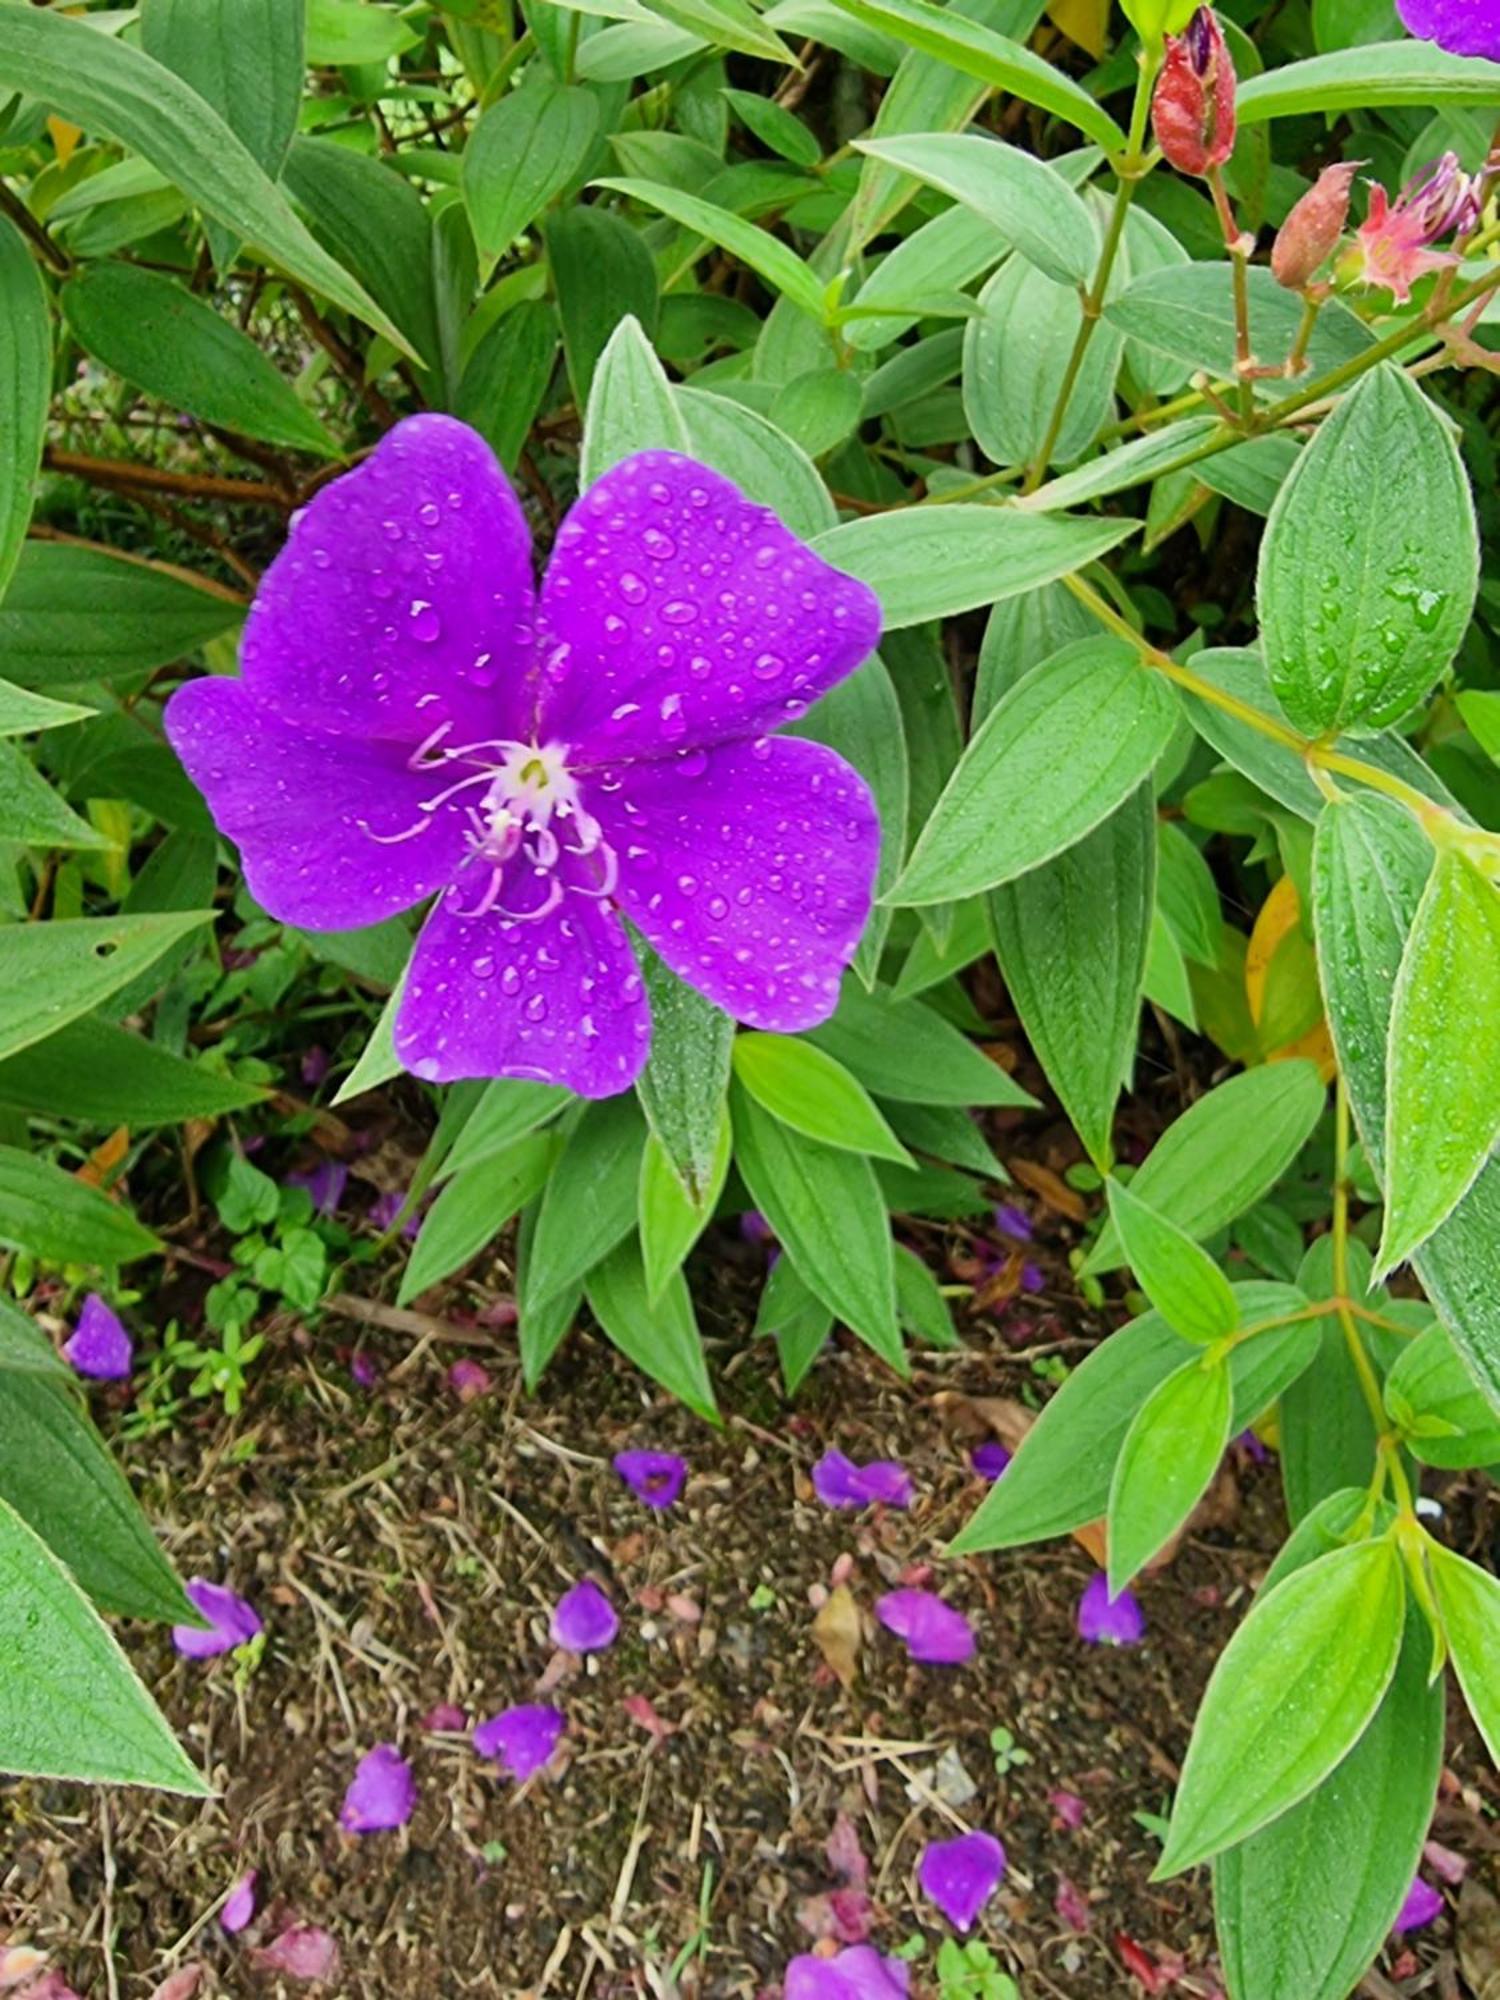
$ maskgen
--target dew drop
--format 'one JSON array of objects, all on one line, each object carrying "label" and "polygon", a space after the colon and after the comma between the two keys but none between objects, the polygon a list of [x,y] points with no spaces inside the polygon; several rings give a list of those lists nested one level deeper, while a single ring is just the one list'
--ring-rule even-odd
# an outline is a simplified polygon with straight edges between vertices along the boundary
[{"label": "dew drop", "polygon": [[649,594],[647,583],[633,571],[626,571],[621,574],[618,587],[620,595],[628,604],[637,605],[643,602]]},{"label": "dew drop", "polygon": [[774,652],[767,651],[759,654],[753,662],[752,671],[760,680],[771,680],[777,678],[785,671],[786,663],[782,657]]},{"label": "dew drop", "polygon": [[522,982],[520,972],[514,964],[508,964],[501,973],[500,984],[502,992],[508,996],[513,996],[520,990]]},{"label": "dew drop", "polygon": [[548,1010],[546,998],[541,993],[535,993],[528,999],[523,1010],[526,1018],[534,1022],[539,1022],[545,1019]]},{"label": "dew drop", "polygon": [[709,916],[717,921],[724,919],[728,915],[729,905],[727,901],[723,896],[716,895],[708,901],[707,908]]},{"label": "dew drop", "polygon": [[437,503],[430,501],[422,503],[418,510],[418,519],[424,526],[435,527],[441,518],[441,513]]},{"label": "dew drop", "polygon": [[441,618],[435,607],[428,601],[419,599],[413,601],[409,609],[409,630],[412,637],[422,643],[433,643],[440,637],[442,629]]},{"label": "dew drop", "polygon": [[698,616],[698,608],[691,601],[683,599],[672,599],[662,606],[661,616],[670,624],[685,625],[694,622]]}]

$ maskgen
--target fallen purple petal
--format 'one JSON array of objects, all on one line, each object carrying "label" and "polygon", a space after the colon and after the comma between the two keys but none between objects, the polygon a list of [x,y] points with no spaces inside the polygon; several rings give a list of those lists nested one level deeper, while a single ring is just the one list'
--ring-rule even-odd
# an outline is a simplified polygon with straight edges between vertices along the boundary
[{"label": "fallen purple petal", "polygon": [[766,1217],[758,1209],[742,1212],[739,1219],[739,1227],[741,1235],[745,1241],[758,1244],[770,1244],[776,1241],[775,1234]]},{"label": "fallen purple petal", "polygon": [[650,1507],[663,1509],[675,1503],[683,1489],[688,1473],[686,1462],[675,1454],[642,1449],[627,1451],[614,1455],[613,1468],[638,1499]]},{"label": "fallen purple petal", "polygon": [[422,1717],[421,1726],[424,1732],[438,1734],[462,1734],[468,1731],[468,1719],[463,1709],[451,1704],[437,1704]]},{"label": "fallen purple petal", "polygon": [[884,1956],[867,1944],[849,1946],[830,1958],[808,1954],[796,1956],[787,1967],[783,2000],[906,2000],[910,1985],[909,1967],[901,1960]]},{"label": "fallen purple petal", "polygon": [[406,1825],[415,1809],[417,1793],[411,1768],[394,1744],[384,1743],[377,1745],[362,1757],[340,1808],[339,1823],[349,1834],[364,1835],[393,1830]]},{"label": "fallen purple petal", "polygon": [[[394,1225],[408,1199],[407,1190],[397,1188],[382,1192],[370,1206],[367,1219],[371,1226],[381,1234]],[[419,1234],[421,1226],[421,1204],[419,1203],[403,1225],[402,1237],[413,1239]]]},{"label": "fallen purple petal", "polygon": [[172,1627],[173,1645],[182,1656],[197,1659],[209,1658],[224,1654],[250,1642],[263,1631],[263,1621],[250,1603],[233,1590],[202,1578],[187,1580],[184,1591],[195,1608],[208,1622],[208,1630],[182,1625]]},{"label": "fallen purple petal", "polygon": [[1054,1900],[1054,1908],[1064,1924],[1077,1933],[1087,1932],[1091,1928],[1092,1913],[1087,1899],[1067,1875],[1058,1875],[1058,1886]]},{"label": "fallen purple petal", "polygon": [[1423,1857],[1432,1871],[1446,1884],[1456,1887],[1464,1881],[1470,1866],[1468,1859],[1434,1839],[1430,1839],[1424,1844]]},{"label": "fallen purple petal", "polygon": [[1446,1907],[1441,1893],[1429,1884],[1419,1875],[1414,1879],[1392,1926],[1392,1934],[1397,1937],[1428,1926],[1443,1913]]},{"label": "fallen purple petal", "polygon": [[234,1935],[244,1930],[253,1919],[257,1905],[258,1872],[252,1869],[241,1876],[231,1889],[219,1915],[220,1928],[227,1934]]},{"label": "fallen purple petal", "polygon": [[85,1300],[72,1334],[62,1349],[63,1356],[78,1374],[92,1379],[122,1380],[129,1378],[133,1363],[133,1342],[119,1317],[98,1294],[90,1293]]},{"label": "fallen purple petal", "polygon": [[1107,1576],[1102,1570],[1092,1578],[1079,1601],[1076,1620],[1079,1636],[1088,1643],[1130,1647],[1141,1642],[1145,1631],[1145,1616],[1138,1599],[1129,1589],[1122,1590],[1118,1597],[1110,1598]]},{"label": "fallen purple petal", "polygon": [[1024,1292],[1034,1294],[1044,1290],[1046,1283],[1045,1273],[1041,1265],[1034,1260],[1027,1259],[1023,1264],[1020,1275],[1020,1289]]},{"label": "fallen purple petal", "polygon": [[1087,1810],[1086,1802],[1082,1797],[1068,1790],[1059,1789],[1049,1792],[1048,1799],[1054,1813],[1061,1824],[1070,1830],[1077,1830],[1083,1823]]},{"label": "fallen purple petal", "polygon": [[350,1376],[357,1386],[368,1391],[376,1385],[380,1378],[380,1367],[372,1356],[361,1350],[351,1356],[349,1364]]},{"label": "fallen purple petal", "polygon": [[324,1079],[330,1067],[330,1059],[327,1051],[321,1045],[313,1044],[304,1052],[299,1065],[299,1073],[304,1084],[315,1089]]},{"label": "fallen purple petal", "polygon": [[590,1579],[585,1578],[575,1585],[559,1600],[552,1613],[550,1631],[554,1644],[574,1653],[584,1653],[606,1649],[615,1641],[619,1630],[618,1616],[605,1593]]},{"label": "fallen purple petal", "polygon": [[837,1449],[829,1448],[814,1466],[811,1477],[815,1493],[825,1506],[838,1509],[858,1509],[877,1502],[899,1508],[909,1507],[913,1497],[911,1480],[904,1468],[897,1461],[872,1461],[861,1467]]},{"label": "fallen purple petal", "polygon": [[1032,1221],[1025,1210],[1015,1203],[1002,1203],[993,1210],[993,1222],[1001,1232],[1015,1240],[1024,1242],[1030,1241],[1033,1235]]},{"label": "fallen purple petal", "polygon": [[1254,1463],[1261,1464],[1267,1463],[1271,1455],[1268,1448],[1252,1429],[1246,1429],[1239,1434],[1234,1441]]},{"label": "fallen purple petal", "polygon": [[331,1982],[338,1978],[340,1967],[340,1956],[337,1943],[327,1931],[315,1926],[293,1923],[268,1945],[251,1952],[251,1964],[256,1970],[275,1973],[305,1982]]},{"label": "fallen purple petal", "polygon": [[479,1362],[470,1358],[462,1358],[450,1366],[447,1379],[449,1387],[464,1404],[488,1394],[493,1385],[489,1371]]},{"label": "fallen purple petal", "polygon": [[971,1659],[975,1650],[974,1632],[966,1616],[930,1591],[913,1587],[889,1592],[876,1601],[875,1611],[880,1623],[904,1641],[911,1659],[926,1664],[957,1665]]},{"label": "fallen purple petal", "polygon": [[475,1750],[482,1757],[495,1760],[515,1779],[522,1782],[549,1763],[565,1727],[565,1718],[559,1710],[543,1704],[521,1704],[506,1709],[475,1729],[473,1739]]},{"label": "fallen purple petal", "polygon": [[931,1841],[924,1849],[918,1865],[918,1879],[923,1892],[958,1930],[967,1932],[997,1887],[1006,1870],[1006,1856],[1001,1842],[986,1831],[975,1830],[948,1840]]},{"label": "fallen purple petal", "polygon": [[346,1188],[349,1170],[341,1161],[325,1159],[312,1169],[287,1174],[283,1183],[286,1187],[304,1189],[312,1201],[314,1213],[325,1218],[332,1217],[340,1205]]},{"label": "fallen purple petal", "polygon": [[985,1479],[992,1481],[999,1478],[1011,1463],[1012,1453],[997,1441],[989,1441],[976,1446],[971,1454],[971,1464],[975,1472]]}]

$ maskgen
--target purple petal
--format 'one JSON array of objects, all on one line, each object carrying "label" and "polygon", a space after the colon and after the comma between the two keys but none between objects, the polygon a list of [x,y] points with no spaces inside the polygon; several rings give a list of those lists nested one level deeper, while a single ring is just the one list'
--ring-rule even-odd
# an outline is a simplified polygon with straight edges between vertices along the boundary
[{"label": "purple petal", "polygon": [[610,775],[619,781],[613,792],[601,784],[586,795],[620,861],[618,896],[622,909],[678,976],[740,1021],[774,1032],[797,1032],[827,1019],[837,1005],[839,977],[855,953],[871,904],[880,830],[868,788],[847,763],[820,745],[796,739],[765,738],[668,761],[630,765]]},{"label": "purple petal", "polygon": [[540,919],[513,921],[495,910],[479,917],[460,914],[477,892],[464,885],[456,913],[449,896],[439,900],[423,929],[409,971],[395,1027],[395,1050],[406,1068],[433,1082],[480,1076],[510,1076],[557,1083],[588,1097],[606,1097],[628,1088],[643,1066],[649,1045],[650,1015],[639,967],[618,918],[599,901],[571,893]]},{"label": "purple petal", "polygon": [[588,762],[609,762],[754,737],[796,718],[871,653],[880,634],[879,602],[865,585],[830,567],[769,513],[710,468],[671,453],[645,453],[615,466],[581,498],[560,527],[541,595],[540,648],[548,683],[541,707],[547,731],[579,747]]},{"label": "purple petal", "polygon": [[860,1944],[841,1950],[833,1959],[801,1954],[788,1964],[784,1988],[784,2000],[905,2000],[909,1992],[909,1967],[899,1959],[884,1957],[871,1946]]},{"label": "purple petal", "polygon": [[[372,1227],[382,1234],[391,1228],[407,1202],[409,1191],[401,1187],[381,1193],[369,1208],[367,1219]],[[414,1239],[420,1233],[422,1204],[420,1201],[401,1229],[403,1237]]]},{"label": "purple petal", "polygon": [[602,1650],[612,1645],[619,1632],[618,1616],[604,1593],[591,1579],[585,1578],[569,1590],[555,1606],[551,1620],[551,1636],[555,1644],[576,1654]]},{"label": "purple petal", "polygon": [[929,1842],[920,1859],[918,1873],[921,1889],[955,1928],[966,1932],[996,1889],[1006,1870],[1006,1856],[1001,1842],[988,1832],[976,1830],[949,1840]]},{"label": "purple petal", "polygon": [[202,1578],[192,1578],[185,1585],[186,1595],[202,1616],[209,1621],[209,1630],[179,1625],[172,1627],[173,1646],[182,1656],[198,1659],[219,1656],[249,1642],[263,1631],[263,1621],[250,1603],[231,1589]]},{"label": "purple petal", "polygon": [[524,1781],[549,1762],[566,1725],[561,1711],[543,1704],[525,1704],[509,1707],[475,1729],[473,1739],[476,1752],[483,1757],[496,1760],[515,1780]]},{"label": "purple petal", "polygon": [[776,1242],[775,1233],[765,1216],[758,1209],[742,1212],[739,1219],[739,1229],[744,1241],[757,1244],[768,1244]]},{"label": "purple petal", "polygon": [[904,1468],[896,1461],[871,1461],[861,1468],[838,1450],[830,1447],[813,1467],[811,1476],[815,1492],[825,1506],[842,1509],[859,1508],[878,1502],[898,1508],[910,1506],[913,1495],[912,1483]]},{"label": "purple petal", "polygon": [[1238,1435],[1234,1441],[1241,1447],[1252,1461],[1258,1464],[1268,1463],[1271,1455],[1266,1445],[1252,1429],[1247,1429]]},{"label": "purple petal", "polygon": [[289,1173],[282,1184],[288,1187],[305,1189],[312,1201],[314,1213],[325,1218],[333,1216],[342,1201],[348,1178],[348,1166],[335,1160],[325,1159],[310,1171]]},{"label": "purple petal", "polygon": [[478,1361],[467,1356],[453,1363],[448,1372],[448,1385],[461,1402],[467,1403],[486,1395],[493,1386],[492,1378],[488,1370]]},{"label": "purple petal", "polygon": [[660,1509],[670,1506],[679,1498],[686,1480],[688,1469],[685,1461],[677,1455],[651,1450],[633,1450],[616,1454],[612,1461],[615,1471],[643,1504]]},{"label": "purple petal", "polygon": [[875,1608],[877,1618],[886,1628],[905,1641],[911,1659],[928,1664],[959,1665],[973,1656],[976,1641],[968,1618],[930,1591],[914,1588],[891,1591],[878,1599]]},{"label": "purple petal", "polygon": [[371,1355],[360,1350],[350,1357],[349,1370],[351,1378],[359,1388],[367,1391],[373,1388],[380,1378],[379,1365]]},{"label": "purple petal", "polygon": [[[259,904],[280,921],[330,931],[377,922],[428,897],[453,877],[465,853],[461,798],[426,816],[421,807],[441,781],[431,773],[407,769],[408,746],[313,734],[252,701],[243,682],[213,677],[193,681],[173,695],[164,718],[173,747],[204,796],[219,830],[239,846],[249,889]],[[405,837],[426,819],[425,831]]]},{"label": "purple petal", "polygon": [[1015,1203],[1005,1203],[996,1207],[993,1212],[994,1222],[1000,1231],[1018,1241],[1030,1241],[1033,1234],[1031,1219],[1025,1210]]},{"label": "purple petal", "polygon": [[219,1925],[226,1934],[234,1935],[244,1930],[253,1919],[257,1905],[258,1871],[252,1869],[241,1876],[232,1888],[220,1912]]},{"label": "purple petal", "polygon": [[1445,1904],[1440,1892],[1418,1875],[1413,1881],[1392,1927],[1392,1935],[1402,1936],[1411,1931],[1427,1927],[1444,1912]]},{"label": "purple petal", "polygon": [[975,1472],[985,1479],[993,1481],[1001,1476],[1010,1464],[1012,1455],[1008,1449],[997,1441],[987,1441],[975,1447],[971,1454],[971,1464]]},{"label": "purple petal", "polygon": [[99,1295],[90,1293],[85,1299],[74,1330],[62,1349],[63,1356],[79,1375],[99,1380],[121,1380],[129,1378],[133,1363],[133,1342],[121,1320]]},{"label": "purple petal", "polygon": [[1412,35],[1433,42],[1453,54],[1481,56],[1500,61],[1500,7],[1490,0],[1446,0],[1397,0],[1397,10],[1403,23]]},{"label": "purple petal", "polygon": [[279,1934],[273,1942],[252,1952],[251,1963],[257,1970],[276,1973],[305,1982],[332,1982],[339,1976],[340,1956],[336,1941],[328,1932],[318,1927],[295,1923]]},{"label": "purple petal", "polygon": [[324,486],[293,523],[286,545],[262,578],[241,646],[243,689],[256,704],[313,733],[402,745],[403,756],[448,721],[462,741],[526,734],[534,607],[529,530],[506,476],[477,432],[447,417],[425,414],[398,424],[355,471]]},{"label": "purple petal", "polygon": [[361,1759],[345,1795],[338,1822],[348,1833],[363,1835],[396,1829],[407,1824],[415,1808],[417,1793],[411,1767],[392,1743],[378,1744]]},{"label": "purple petal", "polygon": [[1141,1643],[1145,1630],[1144,1612],[1135,1594],[1126,1588],[1113,1600],[1109,1595],[1107,1575],[1101,1571],[1092,1578],[1080,1600],[1077,1612],[1077,1628],[1080,1637],[1089,1643],[1129,1646]]}]

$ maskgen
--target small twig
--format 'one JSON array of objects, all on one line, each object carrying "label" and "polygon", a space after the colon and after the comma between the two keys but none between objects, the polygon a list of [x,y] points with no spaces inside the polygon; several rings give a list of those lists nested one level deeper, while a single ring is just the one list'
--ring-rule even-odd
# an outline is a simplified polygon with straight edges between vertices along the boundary
[{"label": "small twig", "polygon": [[142,463],[93,457],[48,446],[42,462],[50,470],[81,478],[93,484],[116,489],[142,488],[186,498],[268,506],[286,510],[295,505],[294,496],[267,483],[209,474],[181,472]]},{"label": "small twig", "polygon": [[307,294],[297,287],[288,287],[290,296],[309,333],[329,357],[335,368],[356,396],[360,398],[379,423],[388,429],[397,422],[397,413],[375,384],[366,380],[362,360],[320,315]]},{"label": "small twig", "polygon": [[68,276],[73,268],[69,255],[5,182],[0,179],[0,209],[11,219],[37,250],[48,267],[58,276]]},{"label": "small twig", "polygon": [[466,1329],[434,1316],[338,1291],[321,1300],[321,1308],[342,1317],[432,1341],[496,1350],[506,1345],[498,1337],[481,1329]]}]

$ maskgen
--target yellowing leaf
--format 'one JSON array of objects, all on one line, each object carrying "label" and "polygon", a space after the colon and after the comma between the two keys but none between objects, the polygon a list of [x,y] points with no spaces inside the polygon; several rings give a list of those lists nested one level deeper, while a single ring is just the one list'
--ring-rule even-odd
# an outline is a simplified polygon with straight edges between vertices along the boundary
[{"label": "yellowing leaf", "polygon": [[813,1635],[826,1663],[844,1687],[851,1687],[857,1676],[857,1662],[863,1635],[858,1607],[848,1586],[841,1584],[831,1592],[814,1619]]},{"label": "yellowing leaf", "polygon": [[[1277,997],[1273,979],[1293,976],[1301,961],[1292,954],[1278,955],[1278,949],[1301,920],[1300,900],[1293,877],[1284,874],[1272,889],[1258,915],[1250,938],[1245,965],[1245,985],[1251,1016],[1257,1026],[1268,1017],[1276,1019],[1281,1010],[1273,1004]],[[1317,1025],[1291,1040],[1265,1052],[1265,1060],[1271,1062],[1300,1058],[1315,1060],[1325,1081],[1333,1076],[1337,1064],[1326,1023],[1320,1020]]]},{"label": "yellowing leaf", "polygon": [[1052,0],[1046,10],[1048,18],[1069,39],[1097,60],[1103,58],[1107,49],[1107,30],[1111,0]]},{"label": "yellowing leaf", "polygon": [[53,142],[58,164],[66,167],[83,135],[80,128],[55,115],[49,115],[46,121],[46,128]]}]

